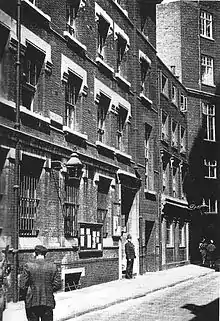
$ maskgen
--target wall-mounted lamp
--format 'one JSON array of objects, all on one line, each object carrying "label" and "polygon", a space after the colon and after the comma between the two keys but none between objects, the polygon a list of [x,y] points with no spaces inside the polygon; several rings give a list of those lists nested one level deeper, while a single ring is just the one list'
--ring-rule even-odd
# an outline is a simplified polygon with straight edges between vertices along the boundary
[{"label": "wall-mounted lamp", "polygon": [[83,165],[78,156],[77,152],[73,152],[70,157],[66,164],[67,172],[68,179],[78,179],[82,175],[82,171]]}]

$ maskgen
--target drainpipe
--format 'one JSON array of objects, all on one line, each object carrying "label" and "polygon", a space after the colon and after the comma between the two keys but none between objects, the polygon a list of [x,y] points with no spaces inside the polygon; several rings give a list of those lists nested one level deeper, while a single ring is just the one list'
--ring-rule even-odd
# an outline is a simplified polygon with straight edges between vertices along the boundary
[{"label": "drainpipe", "polygon": [[20,128],[20,83],[21,79],[20,75],[21,71],[21,63],[20,59],[21,45],[21,0],[17,0],[17,30],[16,28],[17,36],[17,48],[16,71],[16,121],[14,127],[16,131],[16,138],[15,157],[14,180],[14,187],[13,185],[14,193],[14,228],[12,237],[13,255],[13,265],[12,276],[13,298],[13,302],[18,302],[18,250],[19,228],[19,223],[20,201],[20,132],[19,134]]}]

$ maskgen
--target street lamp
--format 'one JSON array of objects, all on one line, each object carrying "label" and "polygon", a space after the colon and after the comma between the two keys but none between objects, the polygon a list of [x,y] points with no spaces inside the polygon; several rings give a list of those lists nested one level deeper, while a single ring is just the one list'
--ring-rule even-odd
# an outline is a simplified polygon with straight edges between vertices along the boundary
[{"label": "street lamp", "polygon": [[78,154],[77,152],[73,152],[70,157],[66,164],[67,171],[67,175],[68,179],[79,179],[81,177],[83,165],[79,158]]}]

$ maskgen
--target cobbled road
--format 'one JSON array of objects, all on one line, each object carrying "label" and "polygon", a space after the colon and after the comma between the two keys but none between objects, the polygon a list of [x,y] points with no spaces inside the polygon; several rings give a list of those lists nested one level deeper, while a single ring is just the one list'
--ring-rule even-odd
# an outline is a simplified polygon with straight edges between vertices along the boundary
[{"label": "cobbled road", "polygon": [[127,301],[102,310],[90,313],[71,319],[71,321],[105,321],[109,320],[114,321],[187,321],[191,320],[196,321],[219,321],[219,305],[220,283],[220,271],[212,274],[179,284],[153,293],[137,299]]}]

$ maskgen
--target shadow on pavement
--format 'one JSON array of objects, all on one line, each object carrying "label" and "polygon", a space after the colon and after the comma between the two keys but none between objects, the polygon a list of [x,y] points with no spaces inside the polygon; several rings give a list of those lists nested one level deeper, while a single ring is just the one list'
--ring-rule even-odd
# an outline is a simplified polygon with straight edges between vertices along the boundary
[{"label": "shadow on pavement", "polygon": [[193,321],[205,321],[210,320],[215,321],[219,321],[219,298],[215,300],[206,305],[201,305],[201,306],[193,304],[187,304],[181,307],[187,309],[192,312],[191,313],[195,315],[195,317],[190,320]]}]

